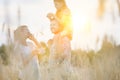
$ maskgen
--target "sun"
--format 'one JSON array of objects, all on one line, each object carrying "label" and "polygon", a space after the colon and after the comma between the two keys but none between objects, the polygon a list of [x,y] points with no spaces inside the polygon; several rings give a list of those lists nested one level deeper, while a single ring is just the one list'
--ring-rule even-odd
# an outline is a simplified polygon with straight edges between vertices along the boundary
[{"label": "sun", "polygon": [[72,13],[72,17],[73,31],[73,37],[72,44],[74,47],[72,48],[76,47],[74,48],[80,47],[80,44],[82,46],[85,42],[86,41],[85,38],[86,40],[85,36],[90,34],[91,30],[92,26],[91,28],[92,25],[90,24],[92,24],[88,15],[83,13],[75,12]]},{"label": "sun", "polygon": [[73,15],[72,13],[72,17],[73,27],[76,31],[76,29],[79,30],[77,29],[82,29],[86,23],[87,21],[87,17],[84,15],[82,15],[78,13],[74,13]]},{"label": "sun", "polygon": [[91,23],[88,16],[84,14],[79,13],[75,12],[77,13],[73,13],[72,16],[73,30],[73,34],[76,34],[74,35],[79,34],[81,33],[79,32],[83,32],[88,33],[90,30],[90,25]]}]

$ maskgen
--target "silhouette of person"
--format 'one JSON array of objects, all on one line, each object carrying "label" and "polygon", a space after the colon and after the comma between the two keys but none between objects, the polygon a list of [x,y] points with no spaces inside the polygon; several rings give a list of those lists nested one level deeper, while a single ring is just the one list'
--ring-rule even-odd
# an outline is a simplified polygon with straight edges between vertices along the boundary
[{"label": "silhouette of person", "polygon": [[28,43],[27,40],[28,39],[33,40],[34,38],[34,37],[30,32],[26,25],[21,25],[23,26],[19,26],[14,32],[15,44],[16,58],[17,58],[19,67],[22,67],[22,69],[20,69],[19,74],[20,79],[25,80],[39,80],[40,78],[39,69],[39,65],[37,57],[35,53],[33,55],[33,52],[35,48],[33,44],[32,43]]},{"label": "silhouette of person", "polygon": [[[50,72],[51,72],[50,74],[51,76],[49,80],[56,80],[56,76],[57,78],[57,80],[63,80],[63,77],[61,76],[68,76],[67,72],[69,72],[68,66],[69,67],[70,67],[71,53],[70,38],[69,40],[68,36],[64,36],[62,35],[62,31],[64,30],[63,26],[61,26],[59,22],[57,21],[59,20],[54,19],[50,19],[50,27],[51,31],[54,35],[52,39],[50,41],[50,53],[49,60]],[[63,70],[65,71],[61,71],[61,69]],[[52,76],[53,75],[55,76]]]},{"label": "silhouette of person", "polygon": [[62,34],[61,34],[64,29],[56,19],[51,20],[50,18],[50,27],[51,31],[54,35],[53,40],[52,38],[52,43],[50,49],[50,59],[49,60],[50,64],[60,64],[64,62],[70,62],[71,56],[71,52],[70,39],[66,36],[62,36]]}]

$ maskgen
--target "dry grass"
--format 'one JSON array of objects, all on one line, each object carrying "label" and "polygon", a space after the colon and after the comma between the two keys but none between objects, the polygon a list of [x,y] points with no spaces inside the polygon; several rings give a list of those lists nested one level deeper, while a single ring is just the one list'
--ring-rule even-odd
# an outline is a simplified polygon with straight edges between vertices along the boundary
[{"label": "dry grass", "polygon": [[[41,80],[120,80],[120,46],[114,46],[110,43],[108,42],[107,44],[106,41],[103,45],[101,50],[96,53],[93,51],[86,52],[81,50],[76,50],[72,51],[72,54],[71,65],[66,64],[55,66],[50,67],[47,62],[43,59],[42,60],[40,63]],[[0,80],[19,80],[18,75],[19,71],[17,66],[18,62],[16,60],[16,56],[14,52],[13,53],[14,46],[12,45],[2,45],[0,49]],[[48,58],[47,56],[46,59]]]}]

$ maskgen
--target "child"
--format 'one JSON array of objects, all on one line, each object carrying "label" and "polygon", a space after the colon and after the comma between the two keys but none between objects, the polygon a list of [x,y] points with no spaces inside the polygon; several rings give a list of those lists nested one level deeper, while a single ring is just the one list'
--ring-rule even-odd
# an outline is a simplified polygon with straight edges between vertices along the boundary
[{"label": "child", "polygon": [[65,0],[54,0],[55,8],[57,9],[56,14],[50,13],[47,15],[49,18],[51,20],[55,18],[64,29],[61,33],[62,36],[67,36],[71,41],[72,39],[72,26],[71,13],[65,2]]}]

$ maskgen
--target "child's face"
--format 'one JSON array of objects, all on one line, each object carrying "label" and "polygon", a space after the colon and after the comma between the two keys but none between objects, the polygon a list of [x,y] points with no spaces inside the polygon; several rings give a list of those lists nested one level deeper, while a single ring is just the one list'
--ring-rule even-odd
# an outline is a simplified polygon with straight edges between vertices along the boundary
[{"label": "child's face", "polygon": [[59,27],[60,27],[58,22],[56,20],[52,20],[50,26],[51,32],[55,34],[59,32]]},{"label": "child's face", "polygon": [[62,2],[54,1],[54,3],[57,10],[58,8],[58,10],[62,8],[63,5]]}]

